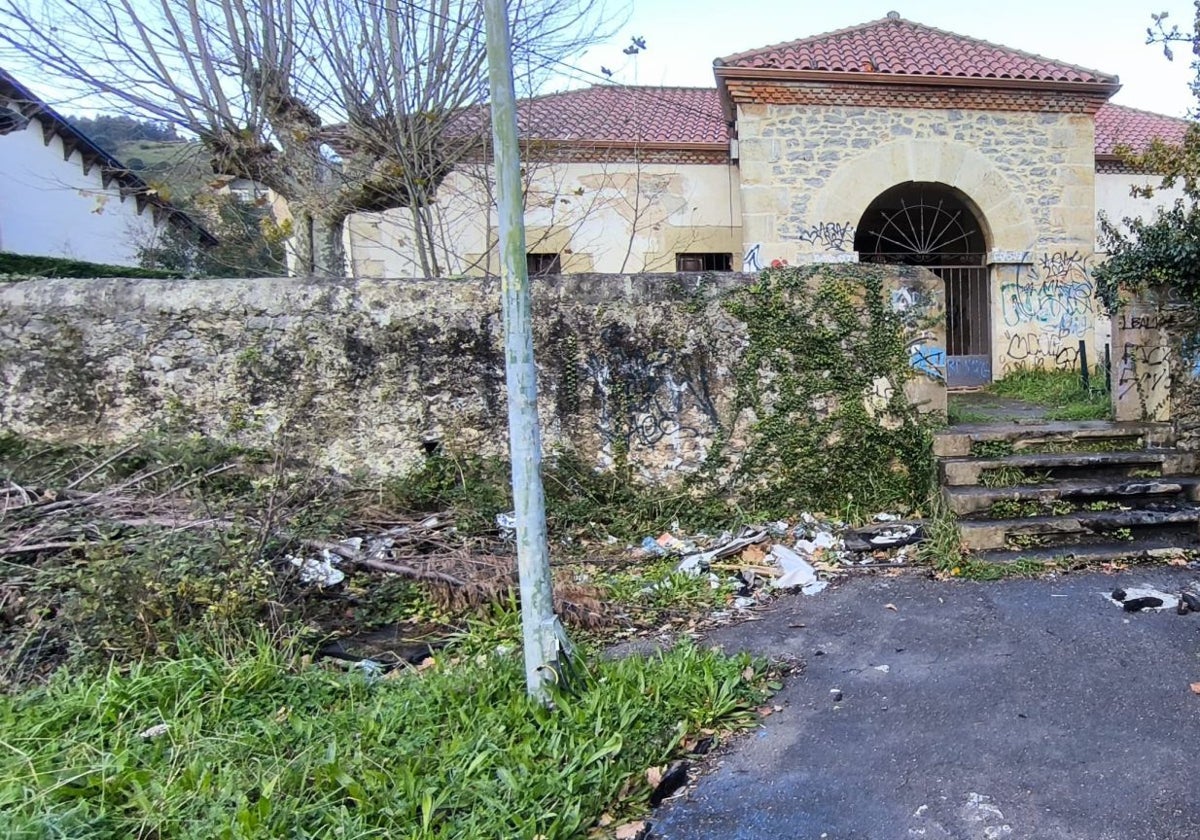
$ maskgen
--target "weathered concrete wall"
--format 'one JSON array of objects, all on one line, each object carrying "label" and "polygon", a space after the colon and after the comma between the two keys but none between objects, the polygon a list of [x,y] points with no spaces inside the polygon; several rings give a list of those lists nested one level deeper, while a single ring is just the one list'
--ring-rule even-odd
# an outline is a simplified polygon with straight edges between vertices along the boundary
[{"label": "weathered concrete wall", "polygon": [[[439,441],[453,451],[501,455],[507,453],[504,373],[498,284],[493,281],[270,280],[36,280],[0,286],[0,428],[47,439],[108,442],[166,426],[253,445],[271,444],[282,434],[300,456],[339,470],[402,471],[422,461],[428,441]],[[569,444],[602,467],[623,452],[645,480],[661,480],[699,466],[721,433],[734,431],[732,371],[745,347],[744,327],[723,308],[722,298],[753,280],[751,275],[560,276],[535,283],[534,303],[542,427],[547,448]],[[913,378],[904,385],[906,395],[926,410],[945,411],[943,304],[941,282],[922,269],[897,269],[884,285],[886,297],[907,326]]]},{"label": "weathered concrete wall", "polygon": [[[559,254],[564,273],[674,272],[677,253],[731,253],[734,267],[742,265],[741,222],[737,170],[727,165],[597,161],[585,163],[528,162],[526,166],[526,235],[528,252]],[[435,246],[439,263],[448,274],[475,276],[498,273],[493,171],[481,164],[456,170],[440,185],[434,210],[439,240]],[[348,247],[354,276],[375,278],[420,275],[420,265],[411,233],[412,221],[403,210],[353,215],[348,222]]]},{"label": "weathered concrete wall", "polygon": [[1186,447],[1200,449],[1200,318],[1192,307],[1180,302],[1170,289],[1145,291],[1112,317],[1113,355],[1112,382],[1116,419],[1166,421],[1174,423]]},{"label": "weathered concrete wall", "polygon": [[1095,310],[1090,269],[1094,257],[1096,185],[1093,118],[1086,114],[973,110],[756,104],[738,106],[744,242],[747,252],[757,253],[763,266],[778,258],[794,262],[855,260],[855,231],[871,201],[890,188],[909,182],[939,183],[960,191],[972,205],[982,225],[989,253],[993,376],[997,378],[1017,368],[1062,366],[1074,363],[1080,339],[1095,347]]}]

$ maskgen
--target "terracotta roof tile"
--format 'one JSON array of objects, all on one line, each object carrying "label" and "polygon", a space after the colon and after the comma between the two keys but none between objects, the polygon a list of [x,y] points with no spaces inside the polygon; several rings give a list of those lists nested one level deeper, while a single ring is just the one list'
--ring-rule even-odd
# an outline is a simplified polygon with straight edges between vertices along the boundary
[{"label": "terracotta roof tile", "polygon": [[728,134],[717,91],[713,88],[595,86],[589,88],[544,96],[522,102],[517,110],[521,135],[546,140],[573,141],[639,142],[728,143]]},{"label": "terracotta roof tile", "polygon": [[[529,138],[583,143],[592,142],[615,144],[639,142],[727,144],[728,136],[717,89],[711,88],[683,88],[599,86],[549,95],[521,102],[519,108],[522,135]],[[1168,142],[1180,142],[1190,121],[1107,103],[1096,114],[1095,152],[1097,156],[1112,155],[1116,145],[1127,145],[1135,151],[1145,150],[1152,138],[1158,137]],[[483,124],[476,122],[475,131]]]},{"label": "terracotta roof tile", "polygon": [[[601,142],[616,145],[653,142],[724,145],[728,144],[728,131],[716,88],[664,87],[604,85],[541,96],[518,102],[519,133],[523,138],[573,143]],[[469,110],[455,128],[457,132],[473,134],[486,129],[491,116],[486,108]]]},{"label": "terracotta roof tile", "polygon": [[1134,152],[1143,152],[1148,149],[1152,140],[1157,138],[1169,143],[1181,143],[1190,121],[1108,103],[1101,107],[1095,117],[1095,147],[1097,156],[1112,156],[1117,146],[1125,146]]},{"label": "terracotta roof tile", "polygon": [[849,28],[736,54],[717,60],[716,65],[741,68],[867,73],[1045,81],[1116,83],[1115,76],[923,25],[906,19],[889,17]]}]

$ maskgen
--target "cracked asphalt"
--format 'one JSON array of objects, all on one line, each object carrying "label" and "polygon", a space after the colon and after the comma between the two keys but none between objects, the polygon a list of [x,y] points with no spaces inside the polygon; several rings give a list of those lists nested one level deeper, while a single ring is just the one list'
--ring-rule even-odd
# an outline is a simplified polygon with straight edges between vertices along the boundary
[{"label": "cracked asphalt", "polygon": [[916,574],[898,578],[860,577],[815,596],[780,599],[757,620],[725,629],[709,638],[729,650],[800,656],[807,666],[774,699],[785,708],[719,758],[717,767],[650,817],[656,840],[808,840],[948,840],[1194,840],[1200,837],[1200,697],[1189,689],[1200,677],[1200,614],[1126,613],[1105,598],[1114,588],[1148,584],[1168,592],[1199,589],[1196,571],[1146,567],[1116,574],[1083,574],[996,583],[938,582]]}]

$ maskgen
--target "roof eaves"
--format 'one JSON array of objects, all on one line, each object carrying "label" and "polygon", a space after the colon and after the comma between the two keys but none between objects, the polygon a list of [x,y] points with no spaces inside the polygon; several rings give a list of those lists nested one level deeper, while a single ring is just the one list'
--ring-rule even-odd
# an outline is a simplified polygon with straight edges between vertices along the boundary
[{"label": "roof eaves", "polygon": [[713,69],[718,81],[729,79],[749,79],[895,85],[911,85],[927,87],[977,87],[1046,90],[1085,93],[1085,92],[1115,94],[1121,87],[1118,76],[1107,77],[1113,81],[1071,81],[1021,78],[1015,77],[958,76],[852,71],[798,70],[766,68],[720,66]]}]

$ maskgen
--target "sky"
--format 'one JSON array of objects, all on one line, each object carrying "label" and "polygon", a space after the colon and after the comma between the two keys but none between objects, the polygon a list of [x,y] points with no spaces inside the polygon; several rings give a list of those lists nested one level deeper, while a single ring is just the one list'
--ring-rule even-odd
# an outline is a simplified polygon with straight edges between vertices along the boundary
[{"label": "sky", "polygon": [[[1169,12],[1168,21],[1189,32],[1196,12],[1188,0],[996,0],[990,3],[940,0],[743,0],[629,0],[627,22],[610,42],[597,46],[571,63],[582,71],[560,86],[575,87],[596,82],[602,66],[613,71],[613,80],[627,84],[713,86],[712,60],[717,57],[881,19],[891,10],[912,21],[1120,76],[1123,86],[1112,102],[1181,117],[1197,104],[1188,87],[1192,77],[1190,44],[1177,45],[1175,61],[1165,59],[1161,46],[1145,44],[1152,13]],[[634,35],[646,40],[646,49],[632,59],[621,52]]]}]

